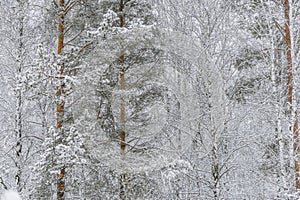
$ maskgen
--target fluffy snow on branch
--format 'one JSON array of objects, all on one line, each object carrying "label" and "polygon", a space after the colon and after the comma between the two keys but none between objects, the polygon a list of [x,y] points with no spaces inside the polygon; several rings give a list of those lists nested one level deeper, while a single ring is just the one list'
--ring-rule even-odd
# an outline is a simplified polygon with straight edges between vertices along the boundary
[{"label": "fluffy snow on branch", "polygon": [[17,192],[13,191],[8,190],[10,191],[5,191],[2,195],[0,199],[1,200],[21,200],[21,198],[20,196]]}]

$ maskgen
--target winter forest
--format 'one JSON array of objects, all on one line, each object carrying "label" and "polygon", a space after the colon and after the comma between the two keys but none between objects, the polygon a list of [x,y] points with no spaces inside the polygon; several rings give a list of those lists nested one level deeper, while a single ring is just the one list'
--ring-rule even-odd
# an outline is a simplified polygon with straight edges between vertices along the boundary
[{"label": "winter forest", "polygon": [[17,191],[24,200],[222,200],[251,200],[284,199],[295,200],[300,198],[300,145],[299,141],[300,87],[300,0],[0,0],[0,195],[7,191]]}]

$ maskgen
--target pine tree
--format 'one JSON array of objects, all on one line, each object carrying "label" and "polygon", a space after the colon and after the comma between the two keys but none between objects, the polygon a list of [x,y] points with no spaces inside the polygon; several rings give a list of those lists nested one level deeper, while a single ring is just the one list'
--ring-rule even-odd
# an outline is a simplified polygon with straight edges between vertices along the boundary
[{"label": "pine tree", "polygon": [[295,30],[293,30],[293,25],[291,21],[291,15],[290,17],[291,10],[291,6],[292,4],[288,1],[290,0],[285,0],[284,2],[285,30],[284,28],[285,32],[284,38],[286,43],[286,58],[288,66],[288,83],[287,81],[288,89],[288,96],[290,109],[291,119],[292,122],[291,127],[293,139],[294,162],[295,178],[295,183],[296,191],[297,193],[300,189],[300,172],[299,159],[297,154],[299,153],[299,138],[298,127],[299,129],[298,120],[298,110],[296,106],[297,106],[294,94],[295,94],[294,88],[296,83],[295,82],[295,70],[293,66],[293,62],[294,63],[292,54],[294,54],[294,44],[292,44],[293,39],[291,35],[291,32]]},{"label": "pine tree", "polygon": [[[50,105],[55,107],[55,112],[51,114],[55,116],[55,128],[45,127],[50,130],[45,139],[45,144],[43,148],[46,153],[41,155],[42,162],[38,163],[36,170],[41,177],[37,177],[39,185],[33,196],[45,195],[54,197],[61,200],[76,195],[79,189],[75,182],[77,174],[72,174],[73,171],[79,170],[86,161],[84,158],[85,154],[84,142],[84,135],[78,132],[74,117],[74,99],[79,98],[74,95],[74,89],[76,80],[76,76],[82,64],[82,56],[91,44],[84,35],[87,27],[83,24],[87,21],[89,13],[81,12],[86,5],[84,2],[58,0],[60,1],[54,1],[51,8],[53,9],[49,16],[53,26],[57,27],[57,47],[56,52],[51,55],[42,55],[39,61],[38,66],[42,68],[37,71],[41,73],[43,78],[47,80],[50,84],[52,88],[52,94],[55,105]],[[56,185],[56,196],[53,191],[46,191],[54,185]],[[79,17],[82,17],[82,24],[77,22]],[[58,18],[58,24],[52,23]],[[42,53],[51,51],[45,51],[41,48]],[[66,190],[71,191],[66,194]],[[43,84],[44,80],[39,83]]]},{"label": "pine tree", "polygon": [[[114,2],[103,2],[101,7],[103,11],[101,26],[90,32],[93,35],[98,39],[99,50],[95,50],[94,55],[98,51],[103,62],[98,61],[99,65],[92,69],[94,74],[100,74],[100,81],[96,89],[100,101],[95,103],[99,105],[97,114],[102,130],[98,130],[97,139],[102,138],[113,142],[112,145],[117,141],[119,152],[118,158],[125,157],[121,161],[113,160],[119,163],[117,169],[120,174],[119,181],[119,199],[130,198],[136,192],[131,192],[129,180],[134,179],[140,175],[133,169],[131,170],[128,166],[134,163],[125,161],[136,154],[148,154],[155,144],[151,143],[155,136],[154,134],[148,132],[150,128],[152,119],[147,112],[156,102],[163,101],[163,89],[159,88],[161,86],[157,80],[159,70],[155,65],[155,60],[160,51],[155,48],[154,27],[155,29],[154,17],[152,16],[150,3],[143,1],[116,1]],[[105,48],[107,54],[101,54]],[[107,138],[100,134],[104,132]],[[108,154],[113,155],[113,151]]]}]

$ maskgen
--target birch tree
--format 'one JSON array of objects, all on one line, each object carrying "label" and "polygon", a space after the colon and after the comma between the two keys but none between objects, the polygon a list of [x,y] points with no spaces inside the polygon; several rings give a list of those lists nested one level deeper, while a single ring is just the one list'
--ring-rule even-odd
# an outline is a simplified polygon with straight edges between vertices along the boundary
[{"label": "birch tree", "polygon": [[31,52],[32,48],[29,45],[32,41],[29,33],[34,29],[31,25],[30,12],[32,8],[30,2],[25,0],[17,0],[19,1],[2,2],[1,8],[2,12],[6,17],[2,19],[1,23],[3,28],[0,33],[4,39],[0,46],[6,47],[0,52],[3,58],[2,63],[4,67],[1,72],[1,86],[3,90],[1,97],[1,101],[3,112],[3,117],[6,118],[6,123],[3,123],[3,133],[1,137],[3,141],[3,150],[2,154],[6,164],[0,175],[4,189],[14,189],[28,196],[28,190],[27,186],[31,183],[28,180],[30,172],[29,164],[32,164],[32,157],[34,150],[34,144],[38,141],[34,139],[36,135],[34,123],[35,117],[35,113],[34,102],[30,101],[31,84],[32,78],[30,73],[32,58],[35,55]]}]

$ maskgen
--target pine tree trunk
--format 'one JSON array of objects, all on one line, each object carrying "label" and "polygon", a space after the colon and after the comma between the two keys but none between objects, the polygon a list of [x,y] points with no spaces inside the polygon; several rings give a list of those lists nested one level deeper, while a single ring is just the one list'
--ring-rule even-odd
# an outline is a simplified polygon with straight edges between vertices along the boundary
[{"label": "pine tree trunk", "polygon": [[[125,103],[123,98],[121,98],[120,113],[120,140],[121,154],[124,155],[125,153],[126,146],[125,139]],[[120,57],[121,69],[119,74],[120,84],[120,90],[123,91],[124,91],[125,87],[125,74],[124,63],[125,59],[124,50],[122,46],[121,48]],[[124,27],[125,20],[124,19],[124,12],[123,14],[124,8],[124,4],[123,0],[120,0],[119,10],[120,14],[120,27]]]},{"label": "pine tree trunk", "polygon": [[[120,143],[121,155],[123,156],[125,155],[126,145],[126,141],[125,143],[126,138],[125,125],[125,113],[126,113],[124,97],[121,97],[120,110]],[[125,90],[125,70],[124,68],[125,56],[122,41],[121,42],[121,50],[119,58],[121,66],[121,69],[119,73],[120,88],[121,92]],[[125,172],[120,174],[120,192],[119,196],[121,200],[123,200],[127,199],[126,177],[126,173]],[[124,1],[120,0],[119,5],[120,25],[121,28],[124,27],[125,22],[124,11]]]},{"label": "pine tree trunk", "polygon": [[295,181],[296,191],[300,191],[300,178],[298,157],[299,147],[299,140],[298,135],[299,137],[298,128],[298,113],[294,103],[293,94],[294,89],[293,86],[293,78],[294,74],[293,73],[292,44],[292,40],[290,26],[291,26],[290,21],[290,9],[289,0],[285,0],[284,2],[285,22],[286,20],[285,27],[285,40],[287,48],[286,54],[288,66],[288,90],[290,109],[290,113],[292,117],[292,121],[291,128],[292,126],[293,144],[293,150],[295,155],[294,159]]},{"label": "pine tree trunk", "polygon": [[[64,97],[65,93],[64,86],[64,80],[63,76],[64,70],[64,63],[59,63],[59,68],[58,72],[59,82],[57,93],[57,102],[56,109],[57,107],[56,116],[56,125],[57,131],[58,131],[62,132],[63,124],[62,126],[64,115],[64,109],[65,101]],[[58,45],[57,54],[61,56],[64,46],[64,20],[65,16],[64,12],[60,11],[59,14],[58,34]],[[57,187],[57,199],[60,200],[64,200],[65,186],[65,180],[64,182],[65,176],[65,167],[62,167],[58,176]],[[64,10],[65,4],[64,0],[59,0],[59,9]]]}]

